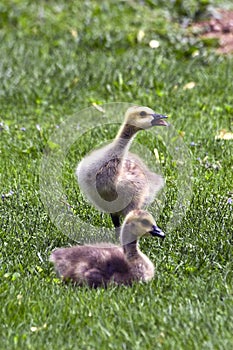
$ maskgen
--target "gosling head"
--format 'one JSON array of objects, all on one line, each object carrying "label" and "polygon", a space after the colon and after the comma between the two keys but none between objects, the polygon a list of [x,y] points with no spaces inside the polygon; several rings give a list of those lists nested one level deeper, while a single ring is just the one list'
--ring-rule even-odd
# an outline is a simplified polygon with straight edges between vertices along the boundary
[{"label": "gosling head", "polygon": [[159,237],[163,239],[165,238],[165,234],[164,233],[157,225],[152,215],[146,211],[142,210],[132,210],[126,217],[123,226],[123,231],[125,227],[125,229],[136,237],[136,238],[140,238],[141,236],[148,235],[155,236]]},{"label": "gosling head", "polygon": [[136,126],[139,129],[148,129],[152,127],[157,125],[160,126],[166,126],[170,125],[164,120],[168,117],[165,115],[163,115],[155,113],[151,108],[140,106],[142,107],[136,106],[134,106],[129,108],[126,112],[125,119],[125,123]]}]

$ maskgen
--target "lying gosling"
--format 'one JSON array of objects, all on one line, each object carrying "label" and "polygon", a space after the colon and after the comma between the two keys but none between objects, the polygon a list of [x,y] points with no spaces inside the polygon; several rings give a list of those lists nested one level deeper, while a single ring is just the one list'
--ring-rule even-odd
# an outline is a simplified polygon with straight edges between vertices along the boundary
[{"label": "lying gosling", "polygon": [[77,246],[66,248],[60,248],[52,252],[50,259],[55,265],[55,269],[60,277],[65,281],[70,280],[78,285],[87,285],[95,288],[101,286],[107,287],[109,284],[126,285],[130,285],[136,281],[142,281],[146,282],[151,280],[154,275],[154,266],[147,256],[140,251],[138,244],[138,239],[145,235],[157,236],[163,238],[166,236],[157,225],[151,214],[143,210],[134,210],[127,215],[123,223],[120,236],[121,246],[106,243],[91,245]]}]

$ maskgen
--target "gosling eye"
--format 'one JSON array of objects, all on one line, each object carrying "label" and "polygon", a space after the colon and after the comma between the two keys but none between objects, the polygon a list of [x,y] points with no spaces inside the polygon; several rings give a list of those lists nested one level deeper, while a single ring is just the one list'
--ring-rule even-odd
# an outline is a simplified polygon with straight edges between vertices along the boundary
[{"label": "gosling eye", "polygon": [[148,221],[150,220],[144,219],[141,221],[142,225],[147,226],[151,225],[152,224]]},{"label": "gosling eye", "polygon": [[140,116],[146,116],[148,114],[144,111],[141,111],[140,114]]}]

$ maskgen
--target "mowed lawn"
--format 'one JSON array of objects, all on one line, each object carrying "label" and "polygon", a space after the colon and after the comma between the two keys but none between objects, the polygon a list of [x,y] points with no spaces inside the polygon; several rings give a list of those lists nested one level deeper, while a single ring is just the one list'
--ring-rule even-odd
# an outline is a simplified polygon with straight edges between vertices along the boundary
[{"label": "mowed lawn", "polygon": [[[0,349],[60,349],[94,350],[103,349],[229,350],[233,348],[233,251],[232,247],[233,219],[233,140],[233,57],[214,55],[215,41],[204,41],[196,35],[188,24],[205,14],[207,2],[199,1],[66,1],[11,1],[3,0],[0,5],[0,195],[0,340]],[[147,284],[135,284],[132,288],[112,286],[108,289],[95,290],[64,285],[58,280],[49,260],[50,253],[56,247],[73,245],[74,241],[54,224],[40,195],[41,163],[44,155],[56,149],[56,144],[51,141],[51,135],[76,114],[81,126],[85,124],[79,111],[92,106],[116,102],[149,106],[159,113],[167,114],[186,152],[182,165],[175,162],[165,143],[156,139],[152,133],[143,132],[134,140],[153,153],[156,147],[159,155],[159,166],[166,180],[164,206],[156,220],[165,231],[174,214],[174,207],[180,193],[185,195],[187,186],[193,190],[183,218],[170,225],[164,242],[148,239],[141,242],[141,248],[155,264],[156,272],[154,280]],[[81,196],[74,174],[76,164],[86,152],[113,138],[117,130],[115,125],[96,127],[93,117],[93,129],[82,136],[70,148],[61,172],[63,190],[74,214],[97,227],[112,227],[109,217],[92,208]],[[226,6],[226,2],[210,1],[213,6]],[[47,201],[52,203],[51,191],[47,191]],[[184,183],[177,180],[184,171]],[[175,144],[175,140],[170,139],[169,150]],[[51,166],[48,170],[48,177],[55,170]],[[228,139],[222,137],[227,131]]]}]

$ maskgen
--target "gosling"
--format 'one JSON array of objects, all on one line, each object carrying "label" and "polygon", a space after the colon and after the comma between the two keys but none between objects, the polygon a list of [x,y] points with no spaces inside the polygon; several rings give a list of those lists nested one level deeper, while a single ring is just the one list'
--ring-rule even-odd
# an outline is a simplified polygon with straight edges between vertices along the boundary
[{"label": "gosling", "polygon": [[147,282],[151,280],[154,276],[154,266],[147,256],[140,251],[138,244],[138,239],[144,235],[157,236],[163,238],[166,236],[157,225],[151,214],[143,210],[134,210],[127,215],[121,228],[120,240],[121,246],[106,243],[102,243],[93,245],[76,246],[67,248],[60,248],[52,252],[49,260],[54,263],[56,271],[63,281],[71,281],[80,286],[85,285],[96,288],[101,286],[106,288],[109,284],[122,285],[132,285],[132,283],[140,281]]},{"label": "gosling", "polygon": [[92,152],[83,159],[78,165],[76,170],[76,174],[80,188],[92,204],[100,210],[106,212],[110,213],[112,221],[116,229],[120,227],[120,216],[124,217],[131,211],[135,209],[141,209],[152,202],[158,192],[164,185],[164,180],[161,176],[150,171],[140,158],[128,151],[132,141],[137,132],[144,129],[148,129],[156,125],[165,126],[169,125],[164,119],[168,117],[164,115],[156,114],[151,108],[135,106],[129,108],[126,112],[124,121],[120,129],[113,142],[102,148]]}]

